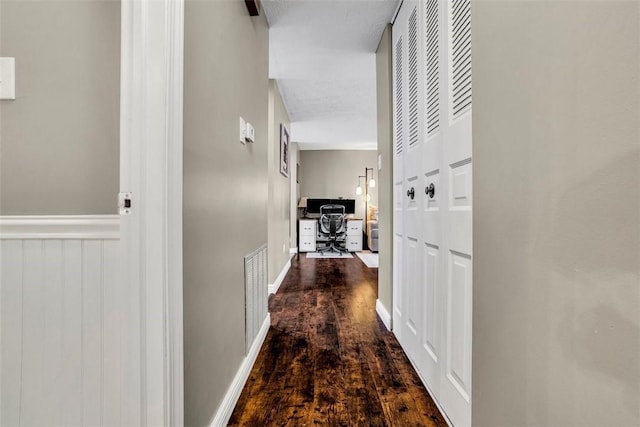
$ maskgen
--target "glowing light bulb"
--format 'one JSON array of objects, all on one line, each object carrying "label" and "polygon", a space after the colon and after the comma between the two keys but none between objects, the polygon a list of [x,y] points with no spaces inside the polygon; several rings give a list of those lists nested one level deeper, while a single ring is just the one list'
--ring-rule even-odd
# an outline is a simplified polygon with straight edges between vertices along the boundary
[{"label": "glowing light bulb", "polygon": [[360,186],[359,185],[356,189],[356,195],[362,195],[363,191],[362,187]]},{"label": "glowing light bulb", "polygon": [[371,178],[369,182],[369,186],[370,188],[374,188],[376,184],[375,179]]}]

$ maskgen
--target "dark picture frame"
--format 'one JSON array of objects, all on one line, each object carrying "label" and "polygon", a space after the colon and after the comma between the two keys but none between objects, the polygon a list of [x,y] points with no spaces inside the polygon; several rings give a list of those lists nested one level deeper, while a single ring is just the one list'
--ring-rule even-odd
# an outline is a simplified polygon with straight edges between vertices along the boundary
[{"label": "dark picture frame", "polygon": [[285,125],[281,123],[280,153],[280,172],[283,176],[288,177],[289,175],[289,132]]}]

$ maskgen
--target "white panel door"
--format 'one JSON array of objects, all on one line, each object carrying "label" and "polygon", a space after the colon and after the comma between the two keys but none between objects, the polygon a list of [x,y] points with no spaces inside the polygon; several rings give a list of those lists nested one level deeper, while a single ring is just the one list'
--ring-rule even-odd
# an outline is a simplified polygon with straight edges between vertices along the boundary
[{"label": "white panel door", "polygon": [[392,328],[398,340],[402,342],[402,329],[404,308],[403,303],[403,291],[402,287],[403,271],[402,267],[403,253],[402,249],[404,240],[403,223],[403,210],[404,198],[403,194],[404,182],[404,151],[406,144],[405,131],[406,127],[405,104],[406,93],[405,88],[405,75],[406,63],[405,46],[406,40],[404,27],[394,26],[392,35],[393,57],[392,77],[394,122],[393,127],[394,158],[393,177],[393,257],[394,261],[393,276]]},{"label": "white panel door", "polygon": [[394,25],[394,111],[396,154],[394,177],[394,332],[434,398],[439,402],[449,420],[456,426],[470,425],[471,419],[471,367],[472,245],[471,58],[471,0],[425,0],[420,2],[404,2]]},{"label": "white panel door", "polygon": [[396,327],[399,332],[399,340],[412,362],[417,363],[421,309],[419,294],[420,278],[420,239],[421,229],[419,215],[421,199],[418,194],[420,155],[421,150],[419,113],[420,109],[419,66],[419,53],[420,49],[419,30],[420,23],[418,1],[406,1],[403,6],[396,20],[396,28],[400,28],[399,33],[401,37],[396,45],[396,55],[401,55],[403,60],[396,68],[396,76],[401,76],[402,84],[397,85],[402,88],[402,98],[397,105],[403,117],[402,176],[398,176],[394,186],[398,209],[397,216],[402,218],[402,233],[396,233],[397,243],[402,253],[398,266],[402,273],[399,300],[402,316]]},{"label": "white panel door", "polygon": [[419,195],[419,184],[421,140],[419,117],[420,98],[419,81],[419,35],[418,2],[411,1],[405,3],[403,16],[399,16],[402,20],[400,25],[405,26],[406,42],[406,113],[407,121],[406,144],[404,157],[403,220],[403,296],[404,315],[402,327],[402,344],[411,360],[416,364],[419,344],[419,329],[421,321],[420,290],[420,247],[421,229],[419,215],[419,205],[422,199]]},{"label": "white panel door", "polygon": [[440,206],[443,231],[443,243],[440,253],[443,258],[442,269],[442,282],[445,288],[444,299],[443,351],[444,355],[440,397],[440,403],[455,426],[471,425],[471,395],[472,267],[472,170],[471,93],[471,0],[450,0],[444,8],[445,38],[446,42],[443,46],[448,55],[441,74],[444,83],[441,87],[444,93],[441,118],[442,142],[442,161],[440,167]]},{"label": "white panel door", "polygon": [[441,175],[443,135],[440,127],[442,82],[442,58],[444,38],[442,36],[442,16],[443,5],[437,0],[428,0],[423,3],[421,16],[424,30],[421,34],[423,46],[423,59],[421,63],[424,107],[420,115],[423,125],[423,134],[420,186],[419,196],[423,201],[421,215],[423,227],[421,249],[421,302],[423,315],[420,331],[420,342],[418,364],[421,375],[434,395],[439,396],[442,361],[442,350],[441,335],[444,297],[445,259],[442,255],[444,246],[443,235],[442,204],[447,202],[441,190],[447,186],[447,178]]}]

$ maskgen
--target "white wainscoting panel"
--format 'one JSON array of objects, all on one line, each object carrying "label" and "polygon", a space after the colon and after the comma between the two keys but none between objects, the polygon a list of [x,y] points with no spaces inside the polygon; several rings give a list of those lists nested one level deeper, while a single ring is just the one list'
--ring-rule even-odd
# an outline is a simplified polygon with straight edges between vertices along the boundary
[{"label": "white wainscoting panel", "polygon": [[[91,230],[85,229],[87,217],[79,217],[75,228],[72,217],[61,217],[58,225],[52,216],[41,222],[42,217],[25,217],[21,219],[2,217],[0,221],[0,278],[1,364],[0,425],[120,425],[124,421],[121,417],[121,390],[125,385],[122,367],[124,362],[123,335],[127,329],[123,323],[125,293],[118,279],[118,263],[119,239],[116,215],[92,218]],[[19,223],[20,231],[14,226]]]}]

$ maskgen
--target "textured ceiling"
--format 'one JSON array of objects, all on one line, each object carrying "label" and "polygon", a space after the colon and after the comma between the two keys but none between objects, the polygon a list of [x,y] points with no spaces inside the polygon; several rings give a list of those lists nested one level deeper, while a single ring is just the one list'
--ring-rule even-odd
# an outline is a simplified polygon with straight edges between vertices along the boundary
[{"label": "textured ceiling", "polygon": [[276,79],[291,119],[291,140],[300,143],[301,149],[375,149],[377,144],[375,51],[385,26],[391,19],[399,0],[263,0],[262,4],[270,25],[270,77]]}]

